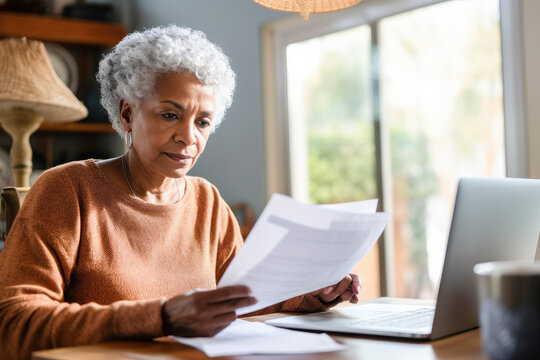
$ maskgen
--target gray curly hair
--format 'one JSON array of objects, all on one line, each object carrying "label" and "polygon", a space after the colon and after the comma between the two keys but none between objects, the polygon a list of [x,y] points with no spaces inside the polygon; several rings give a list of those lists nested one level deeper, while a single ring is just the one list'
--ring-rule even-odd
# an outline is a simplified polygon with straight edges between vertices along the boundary
[{"label": "gray curly hair", "polygon": [[140,32],[135,32],[128,35],[112,49],[110,53],[103,57],[99,64],[99,69],[96,77],[101,86],[101,103],[108,113],[110,122],[121,137],[125,137],[125,132],[120,122],[119,103],[121,98],[138,105],[142,99],[153,91],[157,75],[165,73],[184,72],[194,74],[202,84],[213,86],[215,94],[215,109],[212,125],[212,132],[218,127],[231,104],[235,86],[235,75],[229,64],[229,59],[219,47],[209,41],[204,33],[189,28],[170,25],[166,27],[156,27]]}]

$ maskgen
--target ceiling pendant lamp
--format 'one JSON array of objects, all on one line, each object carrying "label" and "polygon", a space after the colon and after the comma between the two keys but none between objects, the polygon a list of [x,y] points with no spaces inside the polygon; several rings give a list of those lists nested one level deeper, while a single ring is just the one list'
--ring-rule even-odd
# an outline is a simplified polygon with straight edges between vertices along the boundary
[{"label": "ceiling pendant lamp", "polygon": [[362,0],[252,0],[256,3],[265,7],[275,10],[290,12],[298,12],[306,20],[308,20],[311,13],[321,13],[337,11],[350,7],[360,2]]}]

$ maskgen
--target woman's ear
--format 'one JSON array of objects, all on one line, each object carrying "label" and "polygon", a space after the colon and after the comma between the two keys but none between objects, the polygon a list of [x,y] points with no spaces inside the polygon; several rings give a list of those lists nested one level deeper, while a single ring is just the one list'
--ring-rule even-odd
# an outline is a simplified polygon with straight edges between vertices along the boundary
[{"label": "woman's ear", "polygon": [[132,113],[133,107],[130,103],[123,99],[121,99],[119,105],[119,109],[120,121],[125,131],[128,132],[131,128]]}]

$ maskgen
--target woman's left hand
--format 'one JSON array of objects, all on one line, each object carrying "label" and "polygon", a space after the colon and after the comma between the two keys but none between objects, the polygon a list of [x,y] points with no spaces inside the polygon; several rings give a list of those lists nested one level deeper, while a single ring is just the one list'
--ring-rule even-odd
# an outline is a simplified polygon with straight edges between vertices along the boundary
[{"label": "woman's left hand", "polygon": [[361,280],[356,274],[350,273],[345,277],[338,283],[334,285],[329,286],[319,290],[312,293],[313,296],[318,296],[320,300],[324,303],[335,303],[335,304],[346,301],[355,304],[359,301],[358,295],[360,291],[361,285]]}]

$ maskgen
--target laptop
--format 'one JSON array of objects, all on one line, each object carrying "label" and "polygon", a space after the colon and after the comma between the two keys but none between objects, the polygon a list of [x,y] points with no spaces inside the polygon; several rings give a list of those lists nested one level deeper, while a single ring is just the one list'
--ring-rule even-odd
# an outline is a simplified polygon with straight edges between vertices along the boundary
[{"label": "laptop", "polygon": [[385,298],[380,298],[352,306],[333,309],[325,312],[286,317],[265,321],[269,324],[286,328],[420,339],[435,339],[478,327],[477,292],[473,266],[477,263],[502,260],[534,260],[540,229],[540,180],[503,178],[466,178],[460,180],[457,189],[453,216],[450,228],[442,274],[436,302],[432,300]]}]

